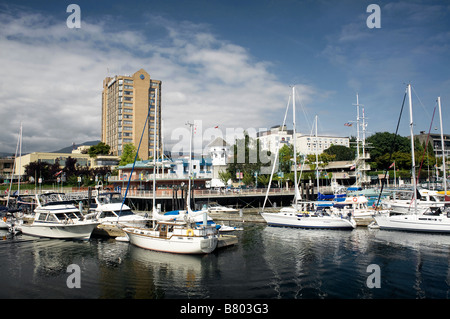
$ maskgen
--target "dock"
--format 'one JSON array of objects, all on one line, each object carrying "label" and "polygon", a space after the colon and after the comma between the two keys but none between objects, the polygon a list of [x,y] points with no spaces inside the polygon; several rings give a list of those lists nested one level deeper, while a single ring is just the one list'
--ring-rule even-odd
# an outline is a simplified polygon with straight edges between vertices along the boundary
[{"label": "dock", "polygon": [[238,243],[238,239],[236,235],[228,235],[220,234],[218,240],[217,248],[223,248],[235,245]]}]

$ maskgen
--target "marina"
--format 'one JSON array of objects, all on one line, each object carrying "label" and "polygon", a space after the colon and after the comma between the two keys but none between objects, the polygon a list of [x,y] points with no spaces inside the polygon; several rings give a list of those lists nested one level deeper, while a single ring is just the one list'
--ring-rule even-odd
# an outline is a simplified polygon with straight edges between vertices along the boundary
[{"label": "marina", "polygon": [[[240,3],[239,15],[233,3],[122,3],[112,0],[106,7],[93,3],[73,4],[66,7],[67,21],[60,21],[62,7],[30,3],[23,6],[3,5],[0,22],[6,32],[0,41],[7,50],[0,56],[5,67],[2,113],[5,117],[0,153],[0,299],[145,299],[145,313],[174,319],[186,315],[259,314],[277,318],[291,310],[279,301],[290,301],[296,317],[306,315],[303,301],[326,300],[448,299],[450,295],[450,203],[448,164],[450,134],[444,134],[449,115],[442,116],[441,97],[448,102],[448,35],[449,7],[440,3],[429,5],[421,1],[375,4],[295,1],[275,6],[273,2]],[[360,314],[388,309],[380,307],[352,308],[344,302],[328,309]],[[134,307],[111,307],[117,316],[119,309],[140,314]],[[409,127],[400,122],[409,112]],[[21,122],[14,155],[15,131]],[[433,113],[425,104],[435,103]],[[313,312],[323,316],[320,306]],[[440,125],[433,121],[438,112]]]}]

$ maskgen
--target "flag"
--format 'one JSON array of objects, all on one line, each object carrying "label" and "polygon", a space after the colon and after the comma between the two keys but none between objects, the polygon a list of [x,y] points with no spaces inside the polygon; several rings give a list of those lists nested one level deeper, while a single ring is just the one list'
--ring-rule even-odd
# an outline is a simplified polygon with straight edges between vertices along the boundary
[{"label": "flag", "polygon": [[388,170],[389,169],[395,166],[395,162],[394,162],[389,166]]},{"label": "flag", "polygon": [[55,176],[56,176],[60,175],[63,171],[64,170],[61,170],[54,175]]},{"label": "flag", "polygon": [[219,128],[219,126],[215,126],[214,128]]},{"label": "flag", "polygon": [[348,122],[343,125],[346,126],[351,127],[352,125],[352,123]]},{"label": "flag", "polygon": [[350,171],[351,170],[355,169],[356,165],[354,164],[350,167]]}]

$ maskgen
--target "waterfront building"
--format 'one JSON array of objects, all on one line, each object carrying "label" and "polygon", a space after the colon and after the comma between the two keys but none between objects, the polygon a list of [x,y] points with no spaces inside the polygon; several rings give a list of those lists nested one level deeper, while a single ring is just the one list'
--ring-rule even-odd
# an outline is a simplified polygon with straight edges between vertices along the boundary
[{"label": "waterfront building", "polygon": [[228,166],[228,162],[230,154],[230,145],[224,140],[220,137],[218,137],[207,145],[208,151],[208,155],[211,159],[212,163],[212,172],[211,187],[223,187],[227,186],[220,178],[220,172],[226,172]]},{"label": "waterfront building", "polygon": [[[418,140],[421,144],[425,144],[427,141],[431,142],[433,149],[434,154],[439,157],[442,157],[442,145],[441,134],[439,133],[430,133],[429,137],[428,138],[428,133],[424,131],[420,131],[420,135],[415,135],[414,138]],[[445,134],[443,135],[444,145],[444,149],[445,155],[446,157],[450,156],[450,135]]]},{"label": "waterfront building", "polygon": [[88,153],[84,154],[79,152],[79,150],[75,150],[70,153],[58,153],[36,152],[30,153],[16,158],[16,164],[14,172],[15,176],[24,175],[25,173],[25,167],[29,164],[33,162],[44,162],[53,165],[58,161],[61,169],[65,167],[65,163],[68,157],[77,160],[76,165],[78,166],[91,168],[104,167],[110,167],[112,171],[118,164],[120,160],[120,157],[111,155],[99,155],[95,158],[91,158]]},{"label": "waterfront building", "polygon": [[317,136],[317,137],[309,135],[305,135],[297,132],[296,145],[297,151],[304,155],[315,154],[317,153],[320,154],[325,150],[333,145],[339,145],[347,147],[351,146],[350,145],[350,141],[348,137],[324,136]]},{"label": "waterfront building", "polygon": [[[274,155],[277,149],[281,149],[283,146],[283,144],[290,146],[293,132],[293,130],[287,130],[285,126],[276,125],[270,128],[269,130],[260,132],[257,133],[257,138],[260,142],[260,146],[261,150],[265,150],[269,151]],[[278,144],[281,143],[281,145]]]},{"label": "waterfront building", "polygon": [[0,158],[0,183],[4,182],[5,181],[10,181],[11,178],[13,178],[12,172],[13,174],[14,160],[14,156],[7,156],[9,157]]},{"label": "waterfront building", "polygon": [[[122,188],[127,186],[128,180],[130,180],[130,190],[141,190],[145,191],[152,190],[153,174],[155,168],[156,189],[166,189],[181,185],[187,185],[189,180],[189,156],[176,159],[160,159],[156,161],[156,166],[153,160],[136,161],[133,168],[133,163],[118,167],[118,175],[110,177],[109,181],[113,183],[116,188]],[[193,157],[191,171],[195,188],[201,188],[210,187],[212,175],[212,162],[211,158],[205,157]]]},{"label": "waterfront building", "polygon": [[[138,149],[139,144],[144,127],[146,125],[146,132],[143,136],[139,151],[139,156],[143,161],[154,157],[153,151],[155,147],[156,151],[156,158],[160,158],[162,153],[161,126],[161,81],[152,79],[149,74],[143,68],[131,75],[117,75],[113,77],[106,77],[103,82],[101,140],[110,146],[111,154],[121,157],[125,144],[131,143]],[[150,117],[148,123],[146,124],[146,119],[150,110]],[[154,131],[156,125],[156,138],[154,138]]]},{"label": "waterfront building", "polygon": [[[347,137],[342,137],[319,135],[316,137],[312,135],[307,135],[300,133],[296,133],[296,148],[299,153],[303,155],[316,154],[316,153],[321,154],[326,149],[333,145],[339,145],[349,147],[350,145],[350,139]],[[293,139],[293,130],[287,130],[286,127],[283,127],[279,126],[274,126],[268,131],[259,132],[257,136],[260,142],[260,146],[262,150],[268,150],[272,153],[276,152],[277,148],[281,149],[284,144],[289,146],[292,145]],[[283,143],[280,146],[279,143]]]}]

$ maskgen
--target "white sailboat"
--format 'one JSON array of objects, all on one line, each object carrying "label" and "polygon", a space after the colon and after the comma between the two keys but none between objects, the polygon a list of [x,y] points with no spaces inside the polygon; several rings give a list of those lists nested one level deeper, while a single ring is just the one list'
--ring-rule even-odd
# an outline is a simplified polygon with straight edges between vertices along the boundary
[{"label": "white sailboat", "polygon": [[[316,203],[312,202],[305,202],[301,201],[300,193],[298,188],[297,175],[297,162],[296,143],[295,139],[296,135],[295,108],[295,87],[292,87],[293,109],[293,133],[294,139],[293,143],[294,157],[294,180],[295,192],[293,205],[290,207],[283,208],[278,212],[273,213],[265,212],[261,212],[261,215],[269,226],[275,226],[309,228],[344,229],[352,229],[356,227],[356,224],[351,215],[344,215],[340,212],[336,213],[329,210],[320,210],[316,208]],[[316,138],[317,136],[317,116],[316,118]]]},{"label": "white sailboat", "polygon": [[[408,83],[407,90],[409,101],[410,123],[411,145],[412,167],[413,193],[413,211],[406,214],[385,216],[374,216],[376,222],[381,229],[410,231],[427,232],[442,232],[446,233],[450,232],[450,220],[449,216],[450,212],[445,212],[446,208],[437,208],[431,207],[423,212],[418,211],[417,190],[417,184],[415,174],[414,142],[413,127],[412,103],[411,96],[411,85]],[[441,108],[440,99],[438,99],[439,110]]]},{"label": "white sailboat", "polygon": [[[198,225],[192,217],[192,212],[190,206],[191,178],[191,156],[193,124],[187,123],[190,127],[189,173],[187,204],[186,214],[180,213],[174,216],[160,214],[156,207],[156,196],[155,192],[156,188],[156,153],[154,147],[153,194],[153,209],[152,216],[154,225],[152,228],[132,227],[125,227],[123,230],[128,238],[130,243],[141,248],[158,251],[183,254],[205,254],[210,253],[217,247],[218,239],[218,232],[215,226],[211,226],[207,224],[207,212],[204,213],[204,224]],[[156,123],[154,134],[156,138]]]},{"label": "white sailboat", "polygon": [[30,220],[24,219],[22,223],[17,226],[23,234],[41,237],[67,239],[80,239],[85,240],[89,239],[93,231],[100,223],[99,221],[85,219],[81,211],[74,205],[70,202],[63,202],[57,193],[47,193],[40,195],[36,194],[36,201],[38,205],[34,211],[34,217]]}]

